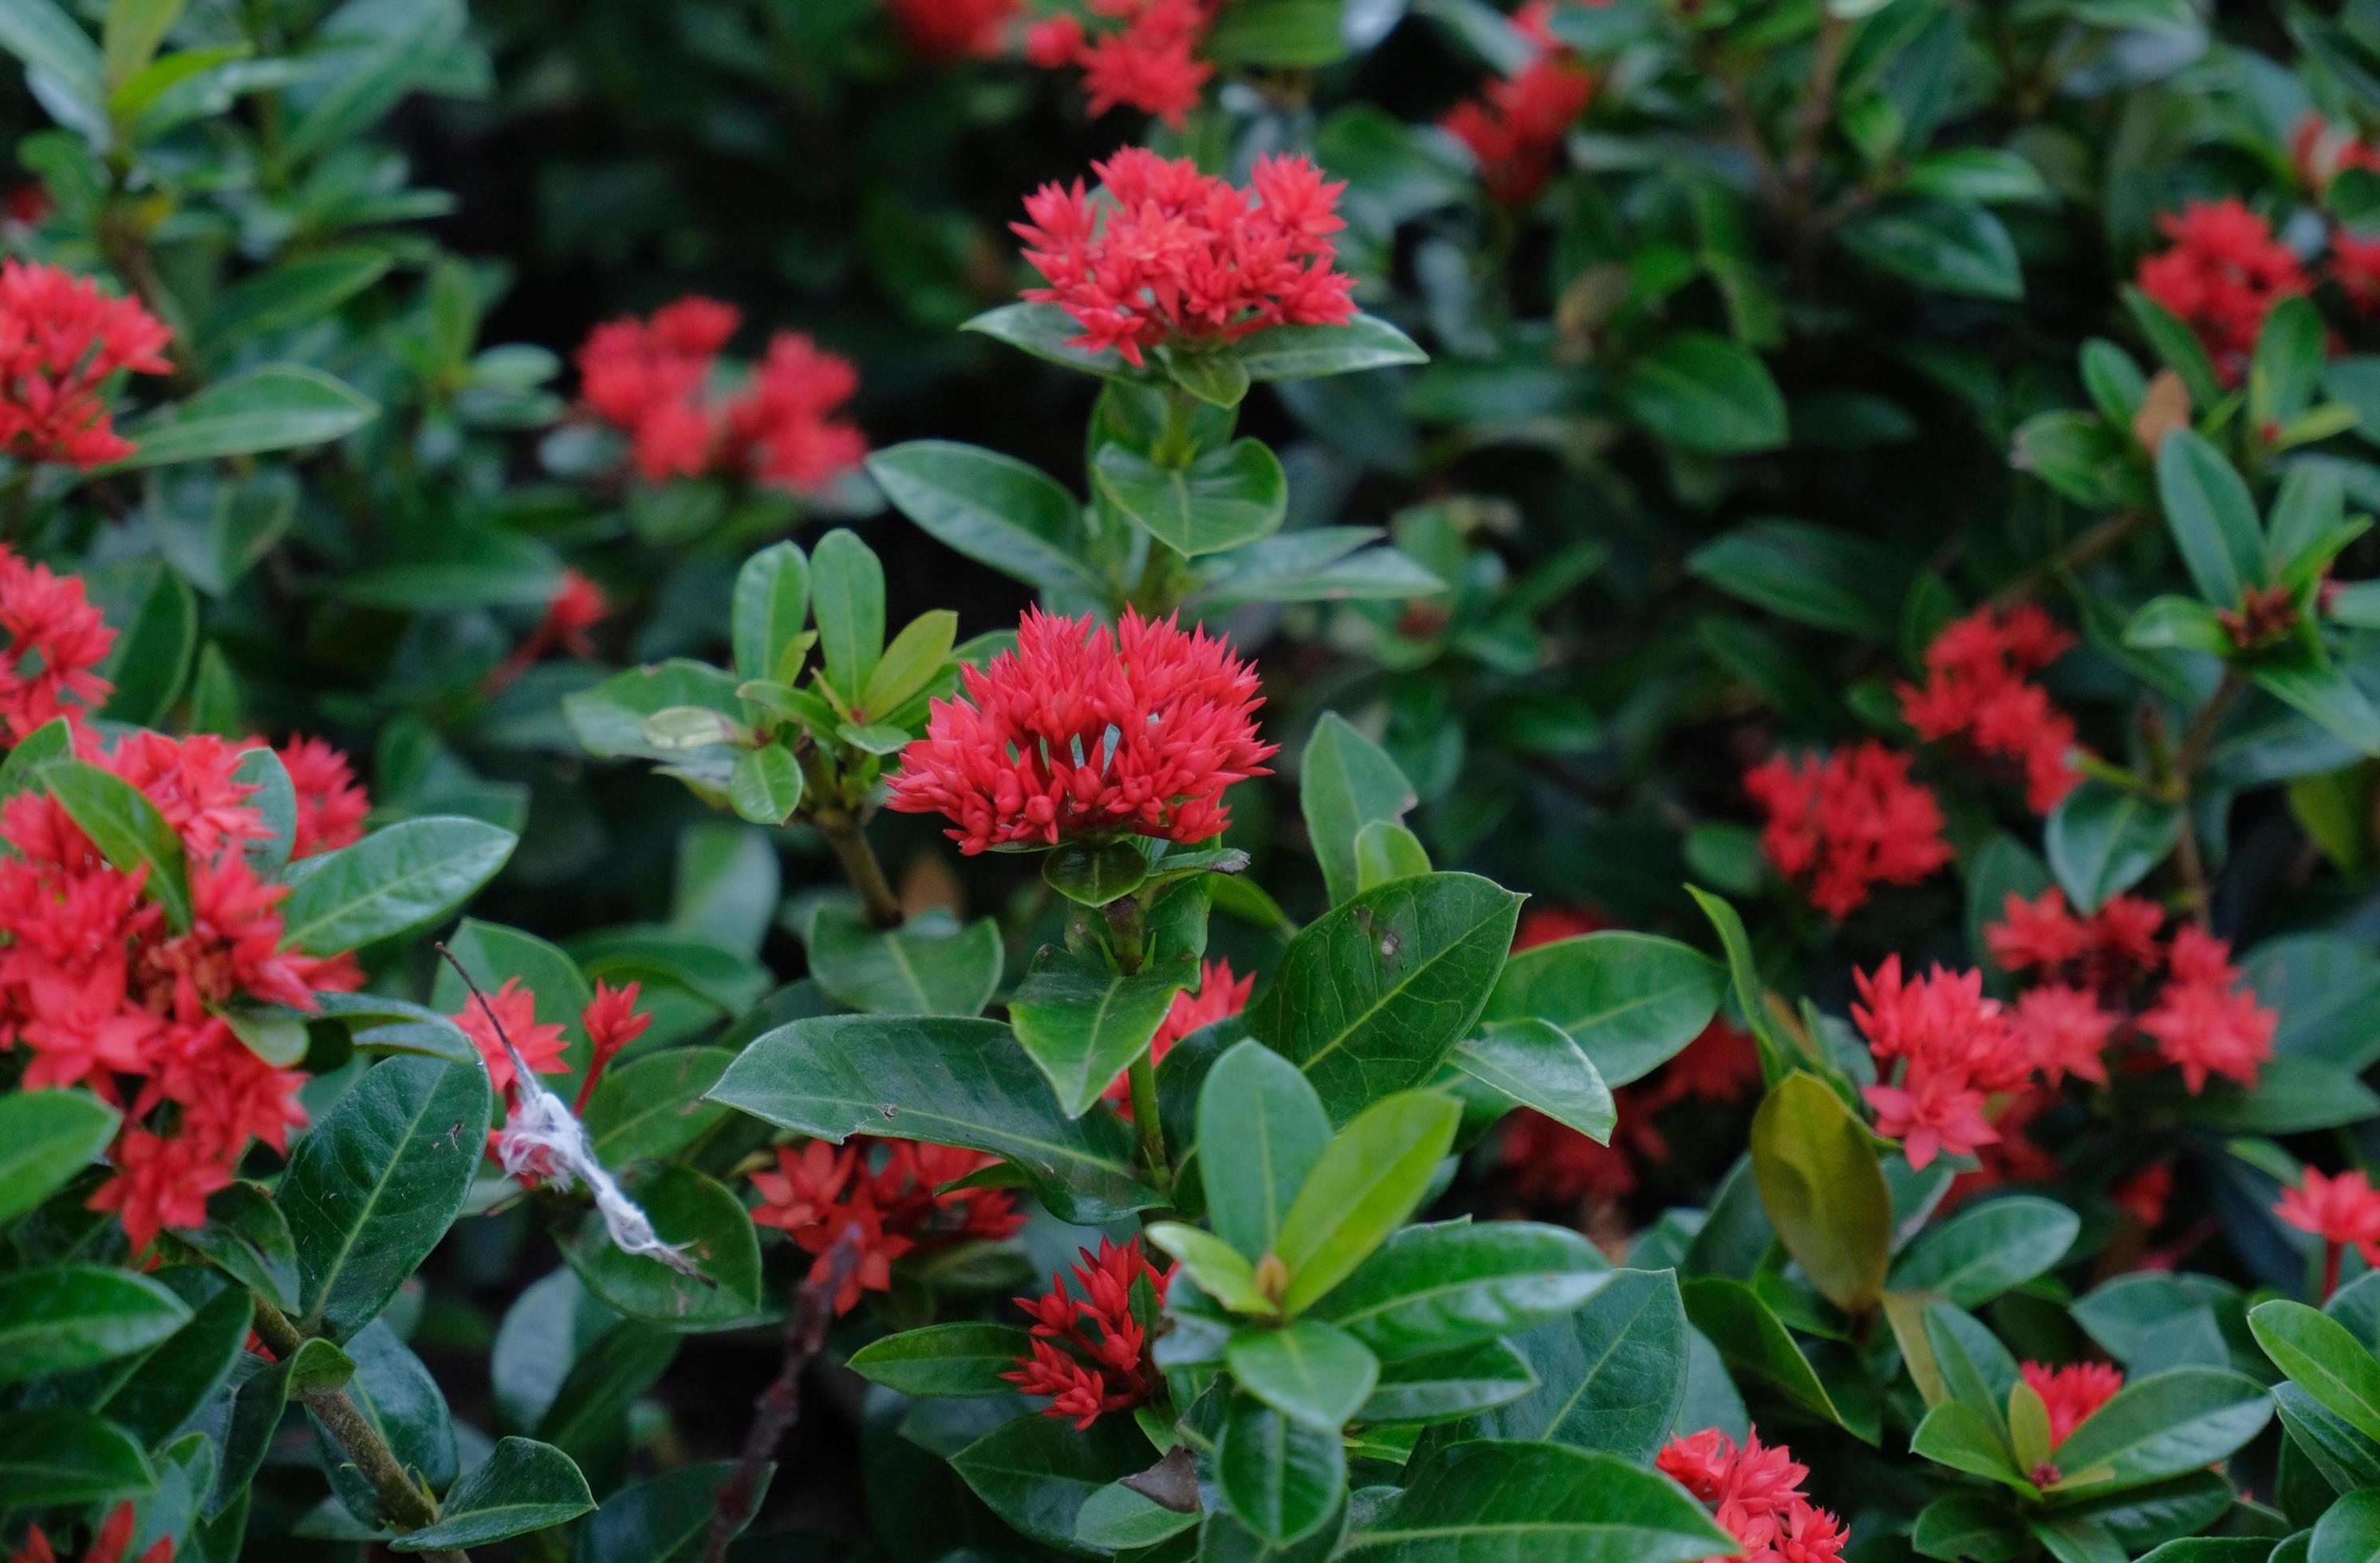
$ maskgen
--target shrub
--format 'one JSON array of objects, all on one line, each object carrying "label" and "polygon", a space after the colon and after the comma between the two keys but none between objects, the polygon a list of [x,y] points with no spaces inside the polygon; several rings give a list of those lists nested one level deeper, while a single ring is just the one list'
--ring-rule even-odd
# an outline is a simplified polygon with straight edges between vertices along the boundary
[{"label": "shrub", "polygon": [[2373,928],[2380,605],[2363,507],[2379,495],[2380,13],[2363,1],[2250,16],[2180,0],[1537,0],[1509,14],[1475,0],[819,0],[789,6],[0,0],[23,183],[0,230],[0,1541],[20,1560],[470,1554],[604,1562],[793,1555],[1454,1563],[1538,1549],[1572,1560],[2347,1560],[2380,1550],[2380,1195],[2369,1180],[2380,1001]]}]

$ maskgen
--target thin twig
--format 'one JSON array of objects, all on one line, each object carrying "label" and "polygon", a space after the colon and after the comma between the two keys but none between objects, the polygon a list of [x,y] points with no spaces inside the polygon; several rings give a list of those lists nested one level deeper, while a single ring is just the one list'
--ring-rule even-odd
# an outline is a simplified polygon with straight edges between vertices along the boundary
[{"label": "thin twig", "polygon": [[778,1376],[759,1394],[734,1472],[717,1494],[706,1563],[722,1563],[734,1540],[753,1519],[764,1472],[773,1460],[781,1440],[798,1417],[801,1378],[821,1348],[834,1314],[834,1298],[859,1263],[863,1245],[861,1230],[856,1223],[847,1226],[825,1256],[825,1268],[800,1284],[784,1333],[783,1363]]},{"label": "thin twig", "polygon": [[900,902],[868,841],[861,818],[837,800],[838,782],[814,744],[806,739],[796,747],[797,761],[803,773],[809,819],[826,839],[846,878],[860,899],[866,920],[878,928],[898,927],[905,919]]},{"label": "thin twig", "polygon": [[[438,1521],[436,1502],[417,1484],[397,1456],[341,1387],[303,1391],[298,1398],[310,1410],[356,1470],[370,1484],[385,1516],[400,1533],[420,1530]],[[254,1300],[253,1316],[256,1332],[278,1361],[288,1363],[301,1347],[306,1338],[279,1309],[260,1296]],[[468,1555],[458,1548],[422,1554],[429,1563],[468,1563]]]}]

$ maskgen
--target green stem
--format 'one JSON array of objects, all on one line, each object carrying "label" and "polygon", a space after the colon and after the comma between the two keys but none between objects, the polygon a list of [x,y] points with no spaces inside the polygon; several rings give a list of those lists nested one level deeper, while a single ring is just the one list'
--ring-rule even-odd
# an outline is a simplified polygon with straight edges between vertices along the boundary
[{"label": "green stem", "polygon": [[1150,459],[1160,466],[1177,469],[1189,466],[1198,453],[1194,425],[1201,403],[1180,386],[1170,384],[1165,388],[1166,408],[1163,426],[1150,451]]},{"label": "green stem", "polygon": [[[343,1387],[310,1389],[298,1396],[361,1476],[370,1484],[385,1515],[400,1533],[423,1529],[438,1521],[437,1504],[414,1481],[405,1466]],[[302,1346],[305,1337],[276,1307],[261,1297],[254,1301],[253,1317],[256,1332],[279,1361],[288,1362]],[[468,1563],[468,1555],[458,1548],[420,1554],[431,1563]]]},{"label": "green stem", "polygon": [[1161,1193],[1171,1195],[1172,1173],[1160,1112],[1155,1067],[1146,1052],[1130,1066],[1127,1076],[1140,1155],[1152,1184]]},{"label": "green stem", "polygon": [[905,920],[899,900],[868,841],[859,817],[843,804],[841,783],[814,744],[806,742],[797,746],[797,761],[803,772],[808,817],[827,841],[845,876],[860,898],[867,920],[879,928],[896,927]]}]

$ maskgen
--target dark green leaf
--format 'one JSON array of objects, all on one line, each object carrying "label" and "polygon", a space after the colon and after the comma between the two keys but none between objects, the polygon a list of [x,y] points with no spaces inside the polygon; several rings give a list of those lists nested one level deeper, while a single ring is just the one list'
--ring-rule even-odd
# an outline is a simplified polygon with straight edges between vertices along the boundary
[{"label": "dark green leaf", "polygon": [[1633,364],[1621,389],[1630,414],[1658,438],[1688,451],[1717,455],[1741,454],[1778,448],[1787,442],[1788,423],[1784,398],[1762,360],[1741,344],[1708,333],[1688,331],[1670,334]]},{"label": "dark green leaf", "polygon": [[1012,1394],[1015,1388],[999,1375],[1014,1370],[1018,1361],[1030,1355],[1030,1335],[1020,1327],[986,1323],[964,1322],[938,1325],[883,1337],[853,1354],[848,1365],[862,1376],[905,1395],[979,1397]]},{"label": "dark green leaf", "polygon": [[1008,1001],[1015,1039],[1049,1082],[1062,1113],[1076,1120],[1092,1109],[1123,1071],[1145,1053],[1178,991],[1197,977],[1195,962],[1184,960],[1149,966],[1129,976],[1116,972],[1101,960],[1048,951]]},{"label": "dark green leaf", "polygon": [[385,1544],[395,1552],[461,1550],[557,1526],[596,1508],[584,1476],[567,1455],[551,1446],[522,1437],[500,1439],[484,1462],[465,1473],[440,1507],[440,1521]]},{"label": "dark green leaf", "polygon": [[2015,300],[2023,297],[2023,278],[2015,244],[1997,216],[1980,206],[1930,200],[1898,200],[1852,219],[1840,229],[1840,240],[1847,251],[1883,271],[1943,293],[1992,299]]},{"label": "dark green leaf", "polygon": [[0,1098],[0,1226],[35,1206],[93,1160],[113,1138],[120,1114],[82,1090],[16,1091]]},{"label": "dark green leaf", "polygon": [[1278,326],[1244,338],[1232,350],[1252,380],[1262,382],[1299,381],[1355,372],[1384,367],[1427,362],[1427,357],[1402,331],[1377,317],[1360,312],[1344,326]]},{"label": "dark green leaf", "polygon": [[1287,480],[1278,459],[1261,442],[1244,438],[1224,448],[1204,454],[1184,467],[1163,466],[1118,443],[1102,446],[1092,466],[1104,497],[1112,506],[1176,553],[1190,558],[1251,543],[1278,530],[1286,515]]},{"label": "dark green leaf", "polygon": [[1545,1442],[1471,1442],[1442,1448],[1421,1468],[1402,1496],[1350,1536],[1344,1556],[1372,1563],[1476,1563],[1481,1558],[1529,1557],[1571,1563],[1681,1563],[1733,1555],[1738,1545],[1691,1496],[1667,1478],[1620,1459]]},{"label": "dark green leaf", "polygon": [[1923,1232],[1894,1263],[1889,1282],[1894,1290],[1935,1292],[1962,1308],[1974,1308],[2048,1270],[2066,1255],[2080,1230],[2080,1218],[2064,1206],[2047,1199],[2015,1194],[1972,1205]]},{"label": "dark green leaf", "polygon": [[1345,1329],[1387,1362],[1435,1354],[1563,1320],[1606,1287],[1615,1276],[1595,1247],[1577,1232],[1536,1223],[1498,1221],[1476,1224],[1454,1222],[1412,1227],[1393,1235],[1320,1303],[1315,1313]]},{"label": "dark green leaf", "polygon": [[985,917],[950,933],[915,923],[892,929],[878,929],[855,914],[831,905],[821,906],[812,925],[809,944],[811,975],[837,1002],[869,1014],[978,1015],[998,988],[1003,967],[1003,947],[997,921]]},{"label": "dark green leaf", "polygon": [[[718,1496],[735,1473],[735,1462],[722,1460],[683,1466],[611,1494],[579,1531],[570,1555],[572,1563],[697,1563],[707,1555],[710,1531],[718,1512]],[[756,1510],[765,1495],[773,1466],[765,1466],[753,1501]]]},{"label": "dark green leaf", "polygon": [[1687,1314],[1694,1326],[1710,1339],[1731,1372],[1764,1381],[1807,1412],[1831,1422],[1841,1420],[1833,1400],[1799,1346],[1767,1304],[1746,1284],[1721,1277],[1700,1277],[1685,1281],[1681,1289]]},{"label": "dark green leaf", "polygon": [[1772,519],[1749,522],[1693,553],[1687,566],[1695,576],[1734,597],[1796,622],[1843,634],[1876,639],[1887,638],[1894,629],[1888,584],[1905,576],[1876,546],[1836,529],[1791,520]]},{"label": "dark green leaf", "polygon": [[2192,430],[2173,430],[2157,449],[2157,488],[2168,527],[2201,597],[2213,606],[2228,609],[2239,605],[2245,587],[2263,581],[2264,528],[2246,483],[2221,454]]},{"label": "dark green leaf", "polygon": [[582,1221],[577,1241],[565,1245],[565,1254],[589,1291],[625,1316],[661,1327],[697,1332],[746,1321],[761,1307],[758,1237],[740,1200],[724,1186],[690,1169],[669,1167],[628,1186],[662,1241],[680,1247],[700,1272],[699,1278],[687,1277],[655,1259],[625,1254],[611,1241],[600,1214],[590,1212]]},{"label": "dark green leaf", "polygon": [[1571,1036],[1548,1021],[1531,1019],[1487,1023],[1482,1035],[1462,1042],[1451,1056],[1452,1064],[1474,1079],[1594,1140],[1607,1144],[1617,1119],[1612,1095],[1585,1051]]},{"label": "dark green leaf", "polygon": [[91,764],[62,759],[43,769],[41,781],[111,865],[127,873],[146,872],[142,890],[164,906],[167,917],[177,929],[189,927],[192,912],[181,838],[150,800],[129,782]]},{"label": "dark green leaf", "polygon": [[2138,882],[2173,850],[2183,824],[2177,806],[2150,799],[2094,779],[2075,788],[2050,817],[2044,837],[2048,864],[2076,911],[2088,914]]},{"label": "dark green leaf", "polygon": [[2179,1366],[2132,1381],[2072,1432],[2057,1448],[2065,1484],[2109,1489],[2143,1484],[2201,1468],[2226,1458],[2260,1431],[2272,1413],[2272,1399],[2254,1380],[2228,1370]]},{"label": "dark green leaf", "polygon": [[1643,1463],[1650,1460],[1680,1421],[1689,1380],[1689,1329],[1675,1278],[1669,1271],[1614,1272],[1573,1314],[1548,1320],[1513,1338],[1512,1343],[1540,1381],[1535,1392],[1466,1424],[1465,1434],[1488,1438],[1541,1439]]},{"label": "dark green leaf", "polygon": [[803,633],[808,615],[809,560],[795,543],[783,539],[751,555],[737,571],[730,612],[733,651],[736,672],[745,680],[766,680],[779,677],[779,662],[787,647]]},{"label": "dark green leaf", "polygon": [[476,819],[458,817],[434,817],[404,821],[374,831],[348,846],[305,859],[292,874],[292,891],[283,909],[287,939],[298,948],[323,954],[344,951],[436,924],[452,915],[504,866],[518,840],[514,833]]},{"label": "dark green leaf", "polygon": [[286,1313],[298,1311],[298,1271],[294,1242],[280,1209],[269,1193],[255,1183],[236,1182],[209,1197],[203,1227],[170,1229],[173,1236],[245,1287]]},{"label": "dark green leaf", "polygon": [[1149,1465],[1153,1454],[1148,1441],[1127,1417],[1110,1416],[1079,1432],[1062,1421],[1029,1414],[1016,1417],[983,1436],[951,1458],[951,1466],[995,1512],[1026,1537],[1065,1551],[1075,1548],[1075,1522],[1085,1502],[1097,1491]]},{"label": "dark green leaf", "polygon": [[1355,1417],[1365,1424],[1442,1421],[1475,1415],[1522,1399],[1539,1388],[1539,1378],[1515,1349],[1502,1340],[1489,1340],[1451,1351],[1383,1364],[1378,1383]]},{"label": "dark green leaf", "polygon": [[30,1508],[84,1503],[145,1492],[155,1484],[156,1474],[139,1446],[123,1430],[88,1411],[48,1409],[0,1414],[0,1487],[13,1506]]},{"label": "dark green leaf", "polygon": [[1554,941],[1516,954],[1506,963],[1484,1013],[1491,1023],[1536,1018],[1550,1021],[1578,1044],[1607,1085],[1616,1087],[1638,1079],[1687,1046],[1708,1024],[1726,988],[1726,972],[1709,958],[1676,940],[1634,933],[1609,932]]},{"label": "dark green leaf", "polygon": [[68,1372],[139,1351],[168,1338],[189,1320],[190,1309],[174,1291],[146,1276],[91,1266],[54,1266],[0,1274],[0,1382]]},{"label": "dark green leaf", "polygon": [[1391,758],[1373,742],[1334,712],[1323,714],[1299,761],[1300,803],[1309,842],[1321,866],[1329,896],[1334,904],[1349,900],[1360,888],[1355,842],[1364,826],[1376,821],[1399,821],[1418,802],[1412,786]]},{"label": "dark green leaf", "polygon": [[1247,1395],[1232,1398],[1214,1455],[1216,1476],[1233,1516],[1273,1545],[1286,1545],[1316,1532],[1337,1510],[1345,1492],[1345,1460],[1339,1435],[1305,1426]]},{"label": "dark green leaf", "polygon": [[283,450],[325,443],[341,438],[379,416],[378,406],[322,370],[298,364],[269,364],[211,385],[178,405],[122,429],[137,446],[132,454],[99,470],[115,471]]}]

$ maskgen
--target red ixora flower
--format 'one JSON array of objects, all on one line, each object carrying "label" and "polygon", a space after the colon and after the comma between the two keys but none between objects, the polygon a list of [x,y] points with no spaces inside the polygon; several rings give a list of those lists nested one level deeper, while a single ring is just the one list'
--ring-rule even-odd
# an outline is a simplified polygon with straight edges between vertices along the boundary
[{"label": "red ixora flower", "polygon": [[2168,951],[2168,979],[2153,1007],[2137,1019],[2138,1029],[2154,1042],[2159,1056],[2180,1070],[2187,1088],[2196,1095],[2211,1075],[2221,1075],[2245,1086],[2253,1086],[2262,1063],[2272,1056],[2278,1014],[2261,1006],[2254,993],[2240,984],[2239,971],[2228,963],[2229,943],[2188,924],[2178,929]]},{"label": "red ixora flower", "polygon": [[1812,903],[1840,919],[1864,903],[1876,883],[1916,884],[1949,860],[1952,852],[1942,837],[1943,817],[1932,792],[1909,778],[1910,757],[1870,739],[1854,747],[1810,757],[1775,756],[1745,773],[1744,789],[1768,816],[1760,839],[1766,856],[1788,878],[1807,880]]},{"label": "red ixora flower", "polygon": [[587,632],[610,615],[613,605],[599,585],[575,568],[565,567],[540,620],[534,629],[488,677],[481,687],[482,696],[493,697],[557,647],[582,660],[595,656],[595,646]]},{"label": "red ixora flower", "polygon": [[2275,238],[2266,222],[2237,199],[2190,202],[2181,212],[2161,215],[2158,226],[2172,242],[2170,248],[2141,260],[2136,280],[2143,292],[2194,330],[2227,383],[2237,383],[2243,376],[2266,315],[2281,298],[2311,291],[2312,283],[2295,252]]},{"label": "red ixora flower", "polygon": [[868,1290],[889,1290],[892,1262],[913,1251],[975,1240],[997,1241],[1012,1235],[1025,1220],[1009,1192],[987,1189],[941,1189],[997,1161],[984,1153],[936,1145],[855,1137],[840,1147],[819,1140],[778,1150],[779,1171],[753,1173],[752,1183],[763,1202],[752,1212],[755,1223],[785,1230],[800,1249],[815,1256],[808,1278],[820,1281],[832,1273],[832,1252],[847,1231],[857,1230],[860,1246],[857,1261],[843,1278],[833,1301],[837,1314],[848,1313]]},{"label": "red ixora flower", "polygon": [[1029,1395],[1050,1397],[1043,1414],[1074,1421],[1077,1429],[1088,1428],[1101,1414],[1135,1406],[1149,1399],[1160,1378],[1150,1360],[1144,1316],[1153,1315],[1163,1300],[1171,1275],[1148,1263],[1137,1235],[1120,1246],[1102,1237],[1097,1255],[1085,1248],[1072,1272],[1081,1296],[1070,1292],[1062,1277],[1053,1272],[1050,1291],[1040,1299],[1018,1298],[1014,1302],[1034,1319],[1030,1354],[1017,1359],[1018,1369],[1001,1375]]},{"label": "red ixora flower", "polygon": [[[1252,992],[1255,976],[1235,977],[1227,959],[1202,963],[1198,985],[1176,992],[1167,1014],[1153,1036],[1148,1058],[1152,1065],[1160,1062],[1175,1043],[1199,1029],[1242,1013]],[[1129,1112],[1129,1075],[1120,1075],[1106,1091],[1107,1099],[1119,1103]]]},{"label": "red ixora flower", "polygon": [[858,387],[856,371],[847,360],[820,349],[807,335],[781,331],[772,337],[763,359],[731,395],[714,394],[719,353],[741,322],[740,310],[718,301],[690,296],[658,311],[648,321],[625,318],[597,326],[578,352],[582,395],[590,412],[629,435],[638,470],[649,480],[724,474],[798,491],[816,491],[859,464],[868,448],[858,429],[834,416]]},{"label": "red ixora flower", "polygon": [[1049,285],[1023,291],[1026,300],[1060,305],[1083,330],[1071,344],[1097,350],[1113,347],[1128,363],[1142,364],[1145,349],[1169,344],[1200,346],[1234,342],[1253,332],[1283,324],[1338,325],[1354,319],[1353,279],[1336,270],[1331,235],[1344,225],[1335,208],[1344,183],[1330,182],[1303,156],[1271,155],[1257,159],[1245,189],[1200,172],[1190,159],[1167,159],[1143,148],[1128,148],[1094,165],[1107,200],[1096,200],[1081,182],[1045,185],[1025,200],[1029,222],[1011,224],[1026,244],[1025,256]]},{"label": "red ixora flower", "polygon": [[2333,1176],[2308,1166],[2298,1187],[2284,1189],[2274,1212],[2285,1223],[2320,1238],[2325,1246],[2323,1294],[2325,1298],[2337,1288],[2343,1252],[2353,1247],[2369,1266],[2380,1266],[2380,1195],[2363,1172],[2355,1169]]},{"label": "red ixora flower", "polygon": [[[134,1503],[125,1499],[110,1510],[79,1563],[127,1563],[127,1554],[134,1533],[137,1516]],[[38,1524],[30,1528],[25,1544],[12,1554],[11,1563],[59,1563],[48,1536]],[[167,1535],[152,1543],[131,1563],[171,1563],[175,1551],[174,1537]]]},{"label": "red ixora flower", "polygon": [[1023,10],[1022,0],[885,0],[908,47],[922,59],[939,63],[972,56],[991,56],[999,52],[1005,25]]},{"label": "red ixora flower", "polygon": [[1512,18],[1514,26],[1536,48],[1532,57],[1510,77],[1490,79],[1482,85],[1480,100],[1462,103],[1440,121],[1441,127],[1470,149],[1479,166],[1483,183],[1492,198],[1506,206],[1524,206],[1534,200],[1552,176],[1567,129],[1592,101],[1597,86],[1594,77],[1549,31],[1553,0],[1532,0]]},{"label": "red ixora flower", "polygon": [[1754,1429],[1740,1447],[1718,1429],[1675,1436],[1657,1458],[1657,1467],[1710,1508],[1718,1523],[1743,1546],[1743,1563],[1825,1563],[1840,1556],[1849,1534],[1836,1515],[1811,1505],[1801,1486],[1809,1472],[1784,1446],[1763,1446]]},{"label": "red ixora flower", "polygon": [[2124,1373],[2110,1363],[2086,1363],[2053,1367],[2029,1360],[2020,1365],[2022,1379],[2040,1396],[2048,1411],[2050,1439],[2053,1449],[2124,1387]]},{"label": "red ixora flower", "polygon": [[293,736],[274,751],[288,774],[296,798],[296,819],[291,856],[296,859],[343,847],[360,840],[370,805],[368,794],[357,782],[347,756],[320,737]]},{"label": "red ixora flower", "polygon": [[1202,628],[1184,634],[1172,618],[1153,624],[1128,609],[1113,631],[1091,618],[1062,619],[1035,608],[1024,615],[1014,650],[1002,652],[986,669],[965,668],[960,696],[933,702],[926,735],[907,745],[886,806],[900,812],[944,814],[957,828],[946,832],[968,855],[1005,844],[1055,844],[1062,837],[1099,837],[1128,832],[1183,842],[1220,834],[1230,821],[1222,795],[1231,783],[1269,772],[1262,764],[1278,747],[1259,742],[1253,712],[1262,704],[1254,671]]},{"label": "red ixora flower", "polygon": [[501,1095],[511,1086],[516,1075],[506,1039],[531,1071],[539,1074],[567,1073],[570,1067],[564,1055],[568,1046],[565,1026],[558,1022],[540,1024],[537,1019],[537,995],[516,976],[507,976],[499,989],[483,1001],[477,994],[468,999],[462,1011],[452,1018],[478,1048],[489,1072],[492,1087]]},{"label": "red ixora flower", "polygon": [[1872,973],[1853,972],[1860,999],[1852,1014],[1878,1063],[1880,1077],[1895,1060],[1900,1065],[1898,1075],[1864,1090],[1881,1134],[1900,1139],[1911,1167],[1923,1169],[1939,1154],[1967,1155],[2000,1137],[1982,1110],[1990,1096],[2023,1085],[2033,1066],[2024,1044],[1997,1001],[1983,997],[1980,972],[1950,973],[1938,966],[1916,981],[1903,981],[1899,955],[1892,955]]},{"label": "red ixora flower", "polygon": [[2073,757],[2075,725],[2027,675],[2045,668],[2074,642],[2036,606],[2023,604],[2004,611],[1986,606],[1945,626],[1925,652],[1926,674],[1924,685],[1901,685],[1898,690],[1902,717],[1928,743],[1961,736],[1979,752],[2021,762],[2025,776],[2029,805],[2037,813],[2047,815],[2081,782]]},{"label": "red ixora flower", "polygon": [[11,745],[61,715],[76,719],[105,698],[113,686],[93,671],[104,660],[116,638],[99,608],[89,601],[80,577],[60,576],[0,546],[0,630],[8,639],[0,649],[0,737]]},{"label": "red ixora flower", "polygon": [[108,1156],[115,1174],[91,1196],[91,1208],[118,1213],[133,1251],[145,1250],[164,1228],[203,1223],[206,1197],[225,1187],[252,1141],[285,1151],[290,1130],[307,1121],[297,1095],[303,1074],[269,1064],[247,1048],[224,1015],[248,1000],[311,1011],[316,992],[353,989],[361,980],[350,956],[322,958],[286,950],[279,904],[287,891],[258,879],[240,849],[269,833],[236,773],[242,749],[218,737],[127,733],[108,748],[90,729],[79,729],[75,753],[139,789],[179,837],[190,906],[186,927],[170,921],[148,888],[148,870],[127,873],[110,865],[52,794],[30,789],[0,805],[0,837],[12,850],[0,860],[0,1044],[27,1050],[22,1086],[81,1085],[125,1109],[125,1127]]},{"label": "red ixora flower", "polygon": [[163,375],[173,368],[163,353],[173,333],[134,299],[103,294],[94,282],[54,266],[10,260],[0,261],[0,449],[23,461],[69,463],[85,469],[131,454],[135,445],[115,433],[101,386],[117,370]]},{"label": "red ixora flower", "polygon": [[1028,61],[1042,68],[1079,67],[1093,117],[1121,104],[1157,116],[1173,129],[1183,128],[1214,67],[1196,56],[1214,21],[1220,0],[1087,0],[1088,15],[1118,25],[1094,34],[1072,13],[1059,13],[1033,26],[1026,37]]}]

